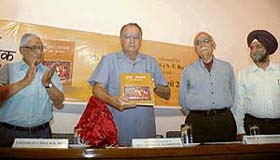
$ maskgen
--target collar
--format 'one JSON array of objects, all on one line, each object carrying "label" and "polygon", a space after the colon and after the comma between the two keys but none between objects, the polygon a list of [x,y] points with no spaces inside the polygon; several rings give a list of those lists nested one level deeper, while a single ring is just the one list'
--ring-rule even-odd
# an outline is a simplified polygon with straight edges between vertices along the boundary
[{"label": "collar", "polygon": [[[199,64],[203,67],[205,67],[203,60],[200,58],[199,59]],[[213,66],[214,65],[216,60],[213,54],[212,63],[212,68]]]},{"label": "collar", "polygon": [[206,67],[208,65],[212,65],[213,63],[213,59],[208,63],[206,63],[202,61],[202,62]]},{"label": "collar", "polygon": [[[250,69],[253,73],[254,72],[263,71],[263,69],[258,67],[254,62]],[[270,60],[269,66],[267,67],[265,71],[273,71],[277,70],[277,69],[273,63],[272,64]]]},{"label": "collar", "polygon": [[145,60],[146,58],[143,54],[139,52],[136,58],[135,62],[134,62],[128,58],[127,56],[123,51],[122,49],[121,51],[117,53],[117,58],[121,59],[125,59],[127,61],[131,63],[135,63],[136,62],[137,64],[137,62]]}]

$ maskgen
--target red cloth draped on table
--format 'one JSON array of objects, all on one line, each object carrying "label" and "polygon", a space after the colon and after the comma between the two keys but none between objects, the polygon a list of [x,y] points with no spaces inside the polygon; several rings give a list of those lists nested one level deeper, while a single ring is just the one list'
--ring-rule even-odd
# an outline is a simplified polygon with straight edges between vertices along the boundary
[{"label": "red cloth draped on table", "polygon": [[75,128],[80,130],[79,133],[80,137],[84,139],[87,143],[94,147],[100,147],[109,145],[113,145],[117,143],[117,130],[111,113],[108,109],[106,104],[101,100],[93,96],[91,96],[89,101],[84,112],[83,113],[78,123]]}]

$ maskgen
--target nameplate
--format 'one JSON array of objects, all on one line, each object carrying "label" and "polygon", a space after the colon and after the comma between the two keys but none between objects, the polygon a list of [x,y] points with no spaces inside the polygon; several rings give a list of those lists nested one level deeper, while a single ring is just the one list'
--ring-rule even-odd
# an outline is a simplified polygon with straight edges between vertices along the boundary
[{"label": "nameplate", "polygon": [[278,134],[276,135],[247,135],[243,136],[243,143],[246,144],[261,144],[276,143],[280,143],[280,135]]},{"label": "nameplate", "polygon": [[43,139],[23,138],[16,138],[13,144],[12,148],[68,148],[68,139]]},{"label": "nameplate", "polygon": [[132,147],[135,148],[146,148],[163,147],[182,147],[182,143],[181,138],[149,138],[147,139],[132,139]]}]

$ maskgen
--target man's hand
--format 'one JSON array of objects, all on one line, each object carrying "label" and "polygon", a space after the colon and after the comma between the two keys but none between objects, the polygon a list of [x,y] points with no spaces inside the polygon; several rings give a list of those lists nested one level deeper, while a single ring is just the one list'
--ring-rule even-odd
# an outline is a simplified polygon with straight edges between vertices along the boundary
[{"label": "man's hand", "polygon": [[136,107],[135,105],[131,105],[128,103],[128,99],[126,97],[118,96],[111,96],[106,90],[103,84],[96,82],[96,83],[93,87],[92,93],[97,97],[106,103],[119,110],[122,111],[125,109]]},{"label": "man's hand", "polygon": [[137,106],[135,105],[129,104],[129,102],[127,98],[122,96],[116,96],[112,97],[113,106],[116,106],[114,107],[121,111],[126,110],[124,109],[133,108]]},{"label": "man's hand", "polygon": [[57,65],[58,64],[54,64],[53,66],[52,64],[52,67],[46,71],[45,72],[43,76],[42,77],[42,84],[45,86],[49,84],[50,82],[51,84],[51,79],[56,69]]},{"label": "man's hand", "polygon": [[35,59],[32,63],[30,67],[29,65],[29,68],[23,80],[29,85],[30,84],[31,84],[35,77],[37,70],[37,60]]},{"label": "man's hand", "polygon": [[165,86],[158,84],[157,85],[154,79],[155,78],[152,78],[152,81],[154,89],[155,94],[164,99],[167,100],[170,98],[171,94],[171,89],[167,86]]},{"label": "man's hand", "polygon": [[171,89],[167,86],[163,86],[159,84],[158,84],[154,90],[155,94],[164,99],[167,100],[170,98],[171,94]]}]

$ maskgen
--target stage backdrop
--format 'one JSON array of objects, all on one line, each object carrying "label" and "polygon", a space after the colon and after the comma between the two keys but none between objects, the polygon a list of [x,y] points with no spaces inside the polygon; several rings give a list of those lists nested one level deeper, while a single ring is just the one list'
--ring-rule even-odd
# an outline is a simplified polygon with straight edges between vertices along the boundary
[{"label": "stage backdrop", "polygon": [[[55,63],[59,63],[57,70],[64,87],[66,103],[74,103],[87,102],[91,94],[91,87],[87,81],[89,77],[103,55],[121,50],[118,36],[114,36],[64,29],[38,25],[2,20],[0,20],[0,55],[1,59],[0,63],[0,67],[7,63],[15,62],[21,59],[21,56],[18,49],[21,36],[26,33],[34,33],[40,35],[44,43],[44,47],[45,59],[43,63],[47,66]],[[145,40],[143,40],[141,51],[156,58],[166,79],[168,80],[169,85],[171,88],[171,97],[168,101],[156,97],[156,106],[168,106],[172,107],[179,106],[178,101],[178,97],[181,73],[184,66],[188,65],[197,58],[197,56],[192,47],[164,43]]]}]

